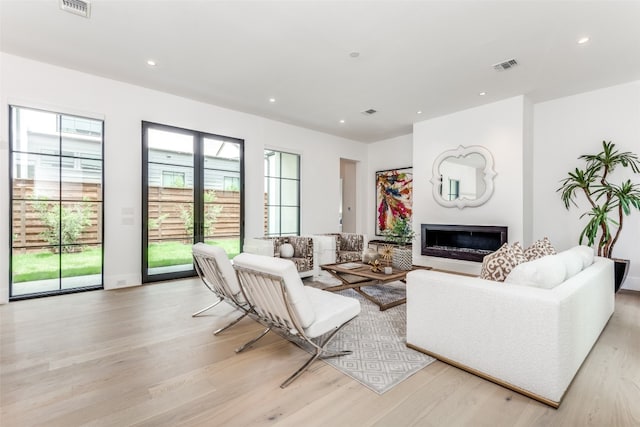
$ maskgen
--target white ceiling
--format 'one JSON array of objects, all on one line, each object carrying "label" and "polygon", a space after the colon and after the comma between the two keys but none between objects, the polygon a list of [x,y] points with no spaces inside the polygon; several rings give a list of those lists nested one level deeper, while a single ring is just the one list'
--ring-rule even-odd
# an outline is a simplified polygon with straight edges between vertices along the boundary
[{"label": "white ceiling", "polygon": [[[90,20],[59,10],[58,0],[18,1],[1,0],[0,5],[0,47],[2,51],[91,73],[357,140],[369,142],[410,133],[414,122],[522,94],[537,102],[640,79],[640,1],[617,2],[553,1],[368,1],[229,2],[211,1],[121,1],[93,0]],[[516,57],[520,65],[508,71],[495,72],[492,64]],[[371,117],[360,113],[369,107],[379,111]],[[577,39],[588,35],[591,41],[579,46]],[[145,63],[150,57],[159,63],[154,69]],[[361,53],[356,59],[349,56],[354,50]]]}]

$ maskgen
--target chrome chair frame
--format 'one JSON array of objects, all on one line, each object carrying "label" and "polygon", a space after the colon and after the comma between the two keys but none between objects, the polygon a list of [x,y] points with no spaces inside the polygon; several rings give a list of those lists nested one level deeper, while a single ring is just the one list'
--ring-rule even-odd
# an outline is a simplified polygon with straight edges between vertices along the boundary
[{"label": "chrome chair frame", "polygon": [[249,305],[246,301],[242,301],[237,297],[242,293],[234,294],[222,274],[217,261],[214,257],[193,253],[193,260],[195,269],[203,284],[219,299],[212,304],[192,314],[192,317],[196,317],[205,312],[213,308],[224,300],[238,310],[242,311],[242,315],[224,326],[214,331],[213,334],[217,335],[233,326],[245,317],[250,314],[251,310]]},{"label": "chrome chair frame", "polygon": [[260,323],[268,327],[260,333],[260,334],[235,351],[240,352],[252,345],[273,329],[280,331],[280,335],[297,345],[306,350],[304,343],[310,344],[314,351],[311,357],[296,371],[281,384],[280,388],[285,388],[307,370],[314,361],[320,358],[336,357],[352,353],[350,350],[337,352],[325,349],[334,336],[340,330],[355,318],[350,319],[338,327],[328,332],[314,340],[306,335],[297,315],[291,306],[290,300],[283,277],[243,267],[234,266],[237,273],[242,292],[252,308],[252,312]]}]

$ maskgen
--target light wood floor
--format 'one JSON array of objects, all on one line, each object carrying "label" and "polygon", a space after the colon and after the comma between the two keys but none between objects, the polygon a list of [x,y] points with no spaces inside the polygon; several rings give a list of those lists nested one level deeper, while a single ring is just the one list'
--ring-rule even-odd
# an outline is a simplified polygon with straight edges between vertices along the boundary
[{"label": "light wood floor", "polygon": [[200,426],[468,426],[640,426],[640,293],[621,291],[616,297],[616,312],[574,380],[560,408],[556,410],[440,362],[433,363],[382,396],[371,391],[323,362],[318,362],[284,391],[278,385],[308,357],[302,350],[270,333],[252,349],[238,355],[232,350],[255,335],[261,328],[248,318],[220,336],[212,336],[211,331],[236,316],[227,305],[219,305],[206,317],[192,318],[190,314],[212,301],[212,295],[196,280],[186,280],[113,291],[98,291],[43,299],[22,301],[0,306],[1,344],[0,396],[2,408],[0,423],[3,427],[36,425],[57,426],[97,425]]}]

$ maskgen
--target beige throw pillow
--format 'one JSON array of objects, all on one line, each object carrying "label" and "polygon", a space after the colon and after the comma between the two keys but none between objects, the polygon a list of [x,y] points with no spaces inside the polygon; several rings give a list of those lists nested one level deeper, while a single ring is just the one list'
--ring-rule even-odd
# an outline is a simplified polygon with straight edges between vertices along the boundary
[{"label": "beige throw pillow", "polygon": [[503,282],[512,269],[519,264],[525,261],[524,254],[520,245],[517,243],[512,246],[506,243],[496,251],[484,257],[481,272],[481,278],[484,279]]},{"label": "beige throw pillow", "polygon": [[527,261],[531,261],[542,257],[548,255],[555,255],[556,251],[546,236],[542,239],[535,242],[524,251],[524,255]]}]

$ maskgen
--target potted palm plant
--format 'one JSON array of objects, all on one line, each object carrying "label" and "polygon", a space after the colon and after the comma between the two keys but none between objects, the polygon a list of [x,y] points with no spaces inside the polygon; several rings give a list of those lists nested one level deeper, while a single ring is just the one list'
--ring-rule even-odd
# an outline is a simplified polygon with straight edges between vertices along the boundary
[{"label": "potted palm plant", "polygon": [[596,154],[583,155],[578,158],[586,162],[584,169],[577,168],[573,171],[568,173],[568,177],[561,181],[561,186],[558,190],[566,208],[569,209],[571,204],[578,206],[575,200],[577,193],[584,193],[589,205],[589,210],[583,213],[580,218],[587,216],[589,220],[579,237],[580,245],[586,239],[588,245],[593,246],[597,243],[597,254],[604,257],[611,258],[615,261],[615,287],[616,293],[626,277],[630,261],[626,260],[613,258],[613,249],[622,231],[624,223],[624,218],[630,214],[634,208],[640,211],[640,184],[635,183],[628,179],[620,184],[610,183],[610,174],[619,166],[630,169],[634,174],[640,173],[640,160],[636,154],[629,152],[620,152],[612,142],[602,141],[602,151]]},{"label": "potted palm plant", "polygon": [[383,233],[386,239],[399,246],[393,249],[393,266],[401,270],[410,270],[412,265],[412,249],[406,247],[415,237],[415,233],[412,228],[411,221],[407,218],[399,217],[393,222],[391,227],[384,230]]}]

